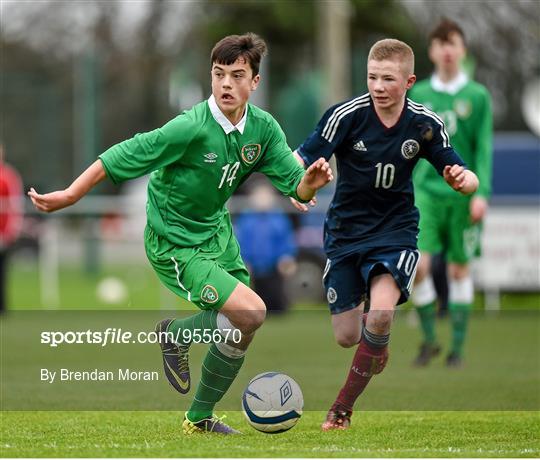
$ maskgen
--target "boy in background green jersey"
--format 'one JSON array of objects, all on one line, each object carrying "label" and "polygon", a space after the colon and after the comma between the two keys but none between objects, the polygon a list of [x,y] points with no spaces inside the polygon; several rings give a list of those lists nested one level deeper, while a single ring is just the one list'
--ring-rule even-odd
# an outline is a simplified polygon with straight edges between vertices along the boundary
[{"label": "boy in background green jersey", "polygon": [[463,344],[474,294],[474,290],[469,264],[472,258],[479,253],[481,223],[486,213],[491,187],[492,163],[492,116],[490,95],[484,86],[469,79],[459,66],[466,53],[463,30],[453,21],[443,19],[430,34],[429,56],[435,67],[435,71],[431,78],[417,83],[410,92],[409,97],[437,113],[445,122],[452,144],[471,170],[477,174],[481,186],[473,196],[465,196],[453,193],[427,162],[419,162],[414,173],[414,181],[416,204],[420,211],[420,230],[418,246],[422,254],[416,277],[413,299],[419,313],[424,339],[415,362],[417,366],[425,366],[440,352],[435,333],[435,308],[436,294],[430,271],[431,256],[444,251],[446,255],[449,281],[449,309],[452,326],[452,345],[446,360],[448,366],[457,367],[461,365]]},{"label": "boy in background green jersey", "polygon": [[161,281],[173,292],[198,306],[203,311],[187,318],[162,320],[156,327],[162,351],[165,374],[173,387],[182,394],[190,390],[188,353],[191,343],[199,338],[212,344],[203,362],[201,379],[191,406],[183,419],[184,434],[199,432],[238,433],[213,414],[214,407],[232,384],[242,365],[247,347],[266,316],[266,306],[259,296],[249,288],[249,275],[241,256],[225,203],[241,183],[255,170],[265,174],[282,193],[304,202],[311,201],[317,190],[332,180],[332,170],[322,157],[305,171],[296,161],[280,127],[271,115],[248,103],[249,95],[259,86],[259,63],[266,52],[266,43],[254,34],[227,36],[216,44],[211,54],[212,96],[158,129],[137,135],[110,148],[65,190],[40,195],[32,188],[28,194],[38,210],[49,212],[74,204],[106,177],[116,183],[151,173],[148,186],[147,221],[144,241],[148,258]]}]

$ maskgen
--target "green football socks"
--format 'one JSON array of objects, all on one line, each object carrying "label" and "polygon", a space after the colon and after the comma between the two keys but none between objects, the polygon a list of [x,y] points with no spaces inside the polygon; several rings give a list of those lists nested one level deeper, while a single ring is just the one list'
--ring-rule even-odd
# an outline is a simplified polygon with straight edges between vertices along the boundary
[{"label": "green football socks", "polygon": [[197,328],[201,335],[203,330],[211,332],[217,329],[217,318],[218,312],[213,310],[204,310],[198,313],[183,319],[176,319],[172,322],[170,324],[167,331],[173,333],[176,341],[179,343],[189,344],[193,339],[194,332]]},{"label": "green football socks", "polygon": [[424,342],[428,344],[434,344],[436,339],[435,328],[436,312],[436,308],[435,301],[422,306],[417,306],[416,308],[419,315],[421,326],[424,337]]},{"label": "green football socks", "polygon": [[197,388],[194,400],[186,416],[190,421],[195,423],[201,420],[212,416],[214,407],[221,399],[231,385],[238,373],[244,361],[244,356],[237,358],[233,358],[226,356],[220,352],[215,344],[212,343],[203,363],[200,383]]},{"label": "green football socks", "polygon": [[[238,357],[230,357],[223,354],[214,343],[212,343],[204,360],[202,367],[201,379],[196,391],[194,400],[187,414],[187,418],[194,423],[212,416],[215,405],[220,401],[231,385],[239,371],[244,361],[244,356]],[[196,332],[208,331],[212,332],[217,329],[217,318],[218,312],[211,310],[206,310],[184,319],[176,319],[168,326],[168,331],[173,333],[178,343],[190,344]]]},{"label": "green football socks", "polygon": [[455,303],[450,302],[449,307],[450,316],[452,327],[452,345],[451,352],[461,357],[464,343],[471,308],[471,304]]}]

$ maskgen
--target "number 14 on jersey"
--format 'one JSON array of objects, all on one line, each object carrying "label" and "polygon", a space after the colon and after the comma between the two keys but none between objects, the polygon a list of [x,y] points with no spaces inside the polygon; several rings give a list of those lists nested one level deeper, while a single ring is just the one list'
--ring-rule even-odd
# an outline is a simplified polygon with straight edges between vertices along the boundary
[{"label": "number 14 on jersey", "polygon": [[240,162],[238,161],[233,164],[228,164],[222,167],[223,173],[218,188],[220,190],[225,183],[226,182],[230,188],[231,187],[236,177],[237,172],[240,166]]}]

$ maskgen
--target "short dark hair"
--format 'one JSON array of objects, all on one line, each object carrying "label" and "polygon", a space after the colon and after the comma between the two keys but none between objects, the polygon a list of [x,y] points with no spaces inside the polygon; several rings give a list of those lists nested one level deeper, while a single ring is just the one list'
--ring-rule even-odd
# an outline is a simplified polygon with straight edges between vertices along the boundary
[{"label": "short dark hair", "polygon": [[259,68],[262,57],[266,55],[267,49],[266,43],[262,38],[255,34],[250,32],[243,35],[230,35],[220,40],[214,47],[211,53],[211,66],[215,63],[229,65],[235,62],[238,58],[243,57],[249,64],[253,72],[253,76],[259,75]]},{"label": "short dark hair", "polygon": [[447,18],[443,17],[439,23],[430,33],[428,38],[430,43],[434,40],[438,39],[444,42],[449,40],[449,36],[453,33],[456,33],[460,35],[465,44],[465,36],[463,31],[461,27],[455,22]]}]

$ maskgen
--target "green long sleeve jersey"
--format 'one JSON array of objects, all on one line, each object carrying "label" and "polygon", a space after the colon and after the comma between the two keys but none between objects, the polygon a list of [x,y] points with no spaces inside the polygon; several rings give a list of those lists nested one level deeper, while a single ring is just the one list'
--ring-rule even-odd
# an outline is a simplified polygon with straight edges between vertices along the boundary
[{"label": "green long sleeve jersey", "polygon": [[151,173],[148,187],[147,222],[158,235],[181,247],[192,247],[200,244],[214,235],[222,225],[230,225],[230,218],[225,203],[242,182],[253,172],[258,171],[266,175],[277,189],[289,196],[299,199],[296,193],[297,187],[305,172],[295,159],[279,125],[271,115],[251,104],[247,104],[244,118],[234,127],[220,111],[213,97],[178,116],[159,129],[137,135],[112,147],[99,156],[107,175],[115,184]]},{"label": "green long sleeve jersey", "polygon": [[[464,74],[460,74],[447,88],[434,76],[430,79],[423,80],[414,85],[408,96],[415,101],[422,104],[439,115],[445,123],[452,145],[466,163],[468,168],[477,174],[480,184],[476,195],[488,198],[491,192],[492,164],[492,145],[493,127],[490,95],[486,88],[477,82],[468,80]],[[413,177],[414,185],[416,190],[442,197],[456,197],[455,193],[436,172],[427,161],[420,161],[415,169]]]}]

